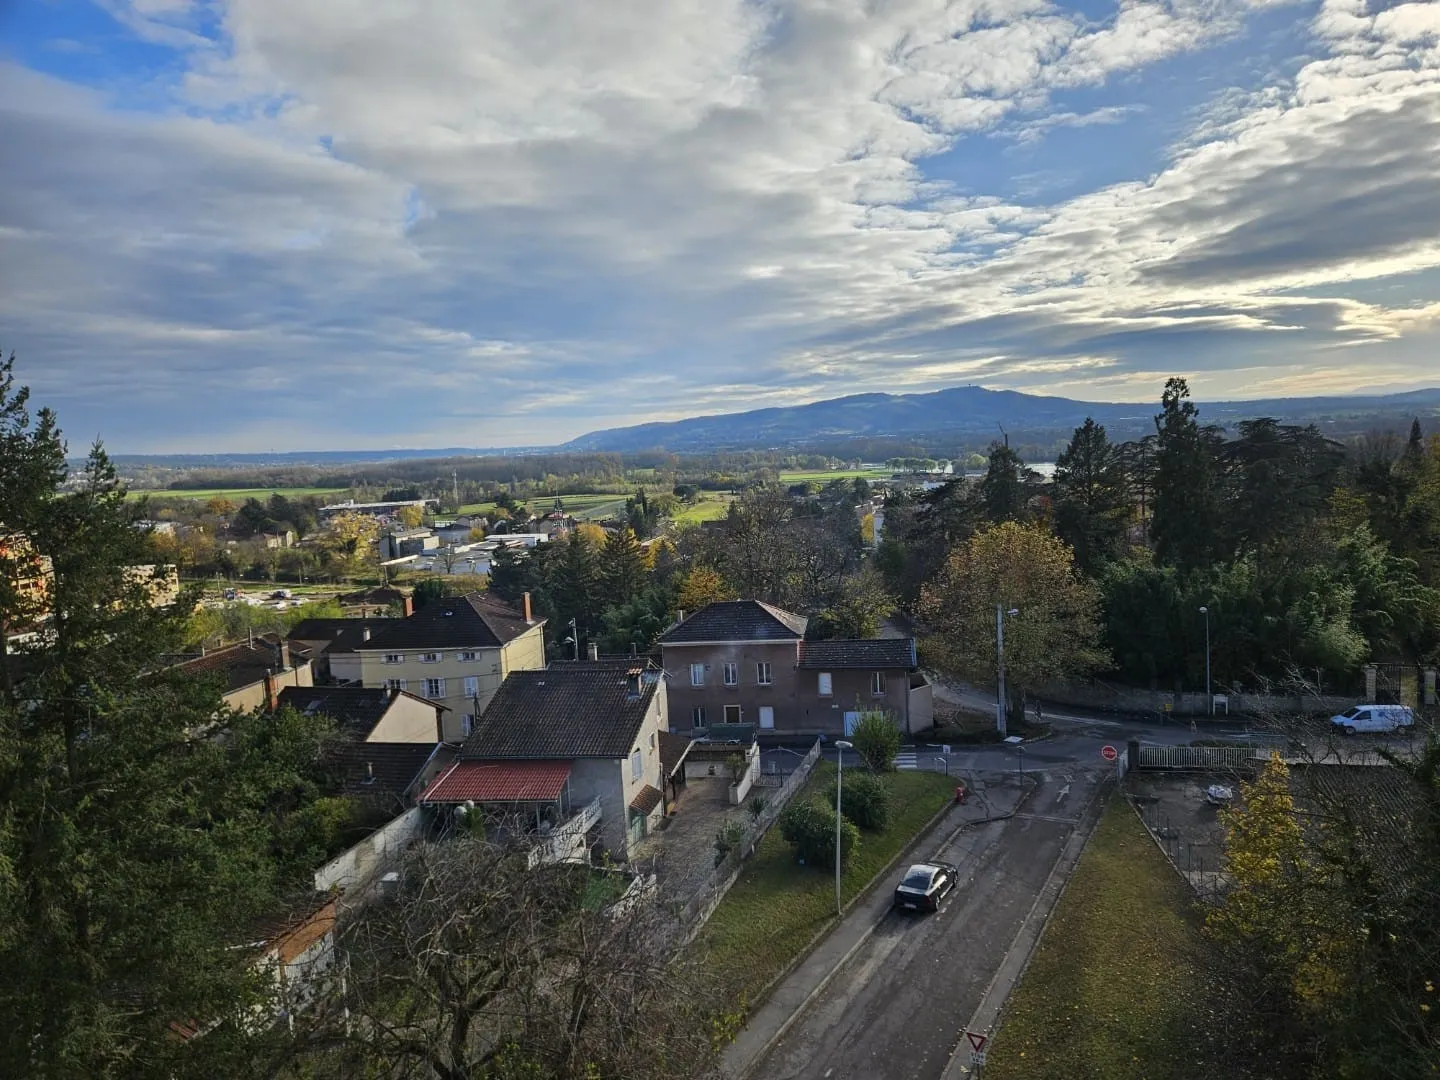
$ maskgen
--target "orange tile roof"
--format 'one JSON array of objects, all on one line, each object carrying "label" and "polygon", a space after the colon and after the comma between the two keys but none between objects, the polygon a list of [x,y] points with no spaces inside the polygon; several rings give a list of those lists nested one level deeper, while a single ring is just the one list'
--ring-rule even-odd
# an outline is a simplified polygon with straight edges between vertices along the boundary
[{"label": "orange tile roof", "polygon": [[421,796],[421,803],[545,802],[559,799],[571,770],[571,762],[551,760],[529,761],[505,761],[463,760],[440,775]]}]

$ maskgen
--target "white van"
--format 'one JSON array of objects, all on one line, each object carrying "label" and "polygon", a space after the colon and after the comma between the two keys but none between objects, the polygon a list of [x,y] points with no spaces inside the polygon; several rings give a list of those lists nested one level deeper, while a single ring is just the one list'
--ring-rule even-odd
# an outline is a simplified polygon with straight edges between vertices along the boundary
[{"label": "white van", "polygon": [[1388,705],[1366,704],[1357,706],[1340,715],[1333,716],[1331,722],[1347,735],[1354,735],[1358,733],[1392,733],[1414,725],[1414,713],[1409,707],[1401,705]]}]

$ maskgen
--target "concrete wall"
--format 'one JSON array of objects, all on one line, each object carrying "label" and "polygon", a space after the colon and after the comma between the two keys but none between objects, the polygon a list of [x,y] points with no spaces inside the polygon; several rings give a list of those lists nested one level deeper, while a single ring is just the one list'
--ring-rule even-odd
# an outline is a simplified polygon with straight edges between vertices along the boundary
[{"label": "concrete wall", "polygon": [[393,699],[381,720],[365,739],[369,742],[416,742],[434,744],[441,736],[441,726],[437,718],[437,709],[433,703],[403,694],[398,694]]},{"label": "concrete wall", "polygon": [[269,705],[269,684],[273,683],[275,693],[286,686],[309,687],[314,686],[312,665],[308,662],[298,666],[278,672],[267,678],[229,692],[223,696],[224,703],[233,709],[246,712]]},{"label": "concrete wall", "polygon": [[[1208,713],[1205,693],[1168,693],[1096,683],[1075,685],[1059,684],[1035,690],[1035,696],[1050,704],[1114,710],[1126,713],[1170,714],[1179,717],[1200,717]],[[1228,713],[1258,715],[1296,713],[1314,714],[1342,712],[1356,704],[1356,697],[1346,696],[1231,694],[1228,698]],[[1224,715],[1225,709],[1222,705],[1216,709],[1217,715]]]},{"label": "concrete wall", "polygon": [[753,743],[748,749],[746,757],[746,769],[739,779],[731,783],[728,790],[729,800],[732,805],[738,805],[744,801],[759,774],[760,760],[759,746]]},{"label": "concrete wall", "polygon": [[[895,717],[903,730],[921,730],[908,718],[911,706],[910,673],[902,669],[886,670],[886,692],[878,697],[872,693],[873,670],[833,669],[832,694],[825,698],[818,693],[819,671],[798,668],[798,645],[791,643],[728,643],[708,645],[662,645],[662,662],[669,675],[669,728],[683,734],[694,730],[693,709],[705,708],[705,727],[726,722],[725,706],[739,706],[741,722],[759,725],[761,705],[774,708],[774,731],[789,734],[840,736],[844,733],[844,713],[862,709],[882,708]],[[707,664],[704,687],[691,686],[690,664]],[[764,661],[771,663],[772,685],[762,686],[757,683],[757,664]],[[724,686],[724,663],[738,664],[738,685]]]},{"label": "concrete wall", "polygon": [[908,675],[909,683],[908,732],[913,735],[928,730],[934,726],[933,687],[923,673],[915,672]]},{"label": "concrete wall", "polygon": [[421,832],[421,812],[419,807],[413,807],[317,870],[314,878],[316,891],[327,891],[333,887],[345,891],[361,886],[386,869]]}]

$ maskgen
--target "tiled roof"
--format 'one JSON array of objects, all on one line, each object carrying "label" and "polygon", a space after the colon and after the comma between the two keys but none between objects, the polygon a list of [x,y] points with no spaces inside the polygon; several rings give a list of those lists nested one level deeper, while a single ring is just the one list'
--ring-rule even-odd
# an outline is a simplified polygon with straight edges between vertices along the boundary
[{"label": "tiled roof", "polygon": [[334,618],[330,619],[307,619],[297,624],[287,635],[290,641],[328,642],[321,650],[328,653],[350,652],[365,641],[364,632],[368,627],[372,635],[379,629],[388,629],[399,621],[388,618]]},{"label": "tiled roof", "polygon": [[420,798],[421,803],[549,802],[559,799],[571,770],[571,763],[567,761],[506,761],[462,760],[453,765],[434,780]]},{"label": "tiled roof", "polygon": [[388,624],[372,632],[372,638],[360,649],[394,651],[410,649],[493,648],[503,645],[545,622],[539,619],[527,624],[520,612],[501,601],[483,593],[471,593],[461,597],[444,598],[431,603],[407,618],[387,620]]},{"label": "tiled roof", "polygon": [[372,730],[389,709],[393,699],[391,691],[384,688],[344,687],[297,687],[287,686],[280,691],[278,697],[280,706],[287,706],[307,715],[318,714],[329,716],[348,733],[357,735],[362,738]]},{"label": "tiled roof", "polygon": [[800,643],[798,667],[813,669],[912,669],[918,666],[914,638],[877,638],[867,639],[808,641]]},{"label": "tiled roof", "polygon": [[371,588],[338,596],[339,603],[351,605],[372,604],[387,605],[393,603],[399,604],[408,594],[392,588],[381,586]]},{"label": "tiled roof", "polygon": [[661,802],[663,797],[661,792],[656,788],[650,785],[644,785],[630,802],[629,808],[643,814],[648,814],[656,808]]},{"label": "tiled roof", "polygon": [[347,740],[335,742],[327,748],[326,760],[339,775],[341,793],[362,798],[388,798],[404,800],[406,794],[437,750],[437,744],[430,743],[356,742]]},{"label": "tiled roof", "polygon": [[[642,664],[599,663],[511,672],[502,683],[463,746],[462,757],[469,759],[533,759],[624,758],[630,753],[659,682],[660,673]],[[631,694],[632,681],[639,681],[639,693]]]},{"label": "tiled roof", "polygon": [[740,600],[711,603],[669,630],[659,638],[660,644],[743,641],[776,641],[795,640],[803,637],[807,623],[805,618],[760,601]]},{"label": "tiled roof", "polygon": [[226,692],[261,682],[266,674],[281,669],[280,641],[275,635],[258,635],[252,640],[214,649],[201,656],[188,659],[174,665],[175,670],[198,676],[223,675]]},{"label": "tiled roof", "polygon": [[668,779],[682,764],[694,740],[688,736],[662,731],[659,735],[659,749],[663,776]]}]

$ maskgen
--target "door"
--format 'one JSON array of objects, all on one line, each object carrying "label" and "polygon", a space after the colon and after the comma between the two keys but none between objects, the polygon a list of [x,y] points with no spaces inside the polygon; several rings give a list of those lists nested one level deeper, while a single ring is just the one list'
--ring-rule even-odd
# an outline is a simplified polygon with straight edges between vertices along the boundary
[{"label": "door", "polygon": [[860,711],[848,711],[844,713],[844,731],[847,738],[853,735],[856,726],[861,715]]},{"label": "door", "polygon": [[724,708],[724,722],[727,724],[738,724],[742,722],[742,708],[738,705],[726,705]]},{"label": "door", "polygon": [[759,706],[759,726],[763,729],[774,729],[774,710],[772,706]]},{"label": "door", "polygon": [[1357,731],[1364,732],[1372,732],[1376,729],[1375,716],[1375,710],[1371,709],[1366,709],[1361,711],[1354,721],[1354,725]]}]

